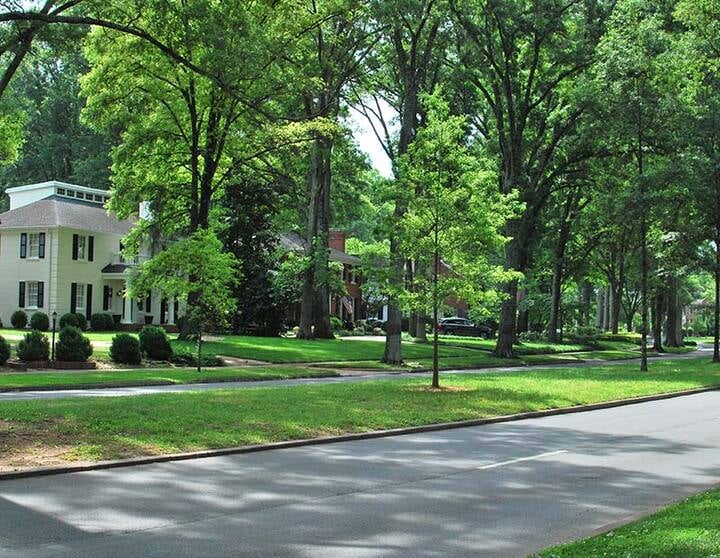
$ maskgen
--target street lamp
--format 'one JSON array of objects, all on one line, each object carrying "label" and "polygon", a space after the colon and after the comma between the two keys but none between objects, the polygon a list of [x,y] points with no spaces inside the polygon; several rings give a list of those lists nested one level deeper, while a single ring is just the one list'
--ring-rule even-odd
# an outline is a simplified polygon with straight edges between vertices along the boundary
[{"label": "street lamp", "polygon": [[52,353],[51,360],[55,362],[55,336],[56,330],[57,312],[53,311],[51,316],[52,318]]}]

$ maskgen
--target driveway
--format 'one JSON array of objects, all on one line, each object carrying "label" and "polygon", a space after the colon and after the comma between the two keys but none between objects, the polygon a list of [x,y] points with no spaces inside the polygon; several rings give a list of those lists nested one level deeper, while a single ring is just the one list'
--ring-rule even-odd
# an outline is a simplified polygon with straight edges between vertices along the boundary
[{"label": "driveway", "polygon": [[0,482],[0,557],[223,557],[228,556],[343,558],[358,557],[524,557],[547,546],[592,534],[617,522],[627,520],[720,482],[720,393],[715,392],[611,409],[463,429],[119,469]]}]

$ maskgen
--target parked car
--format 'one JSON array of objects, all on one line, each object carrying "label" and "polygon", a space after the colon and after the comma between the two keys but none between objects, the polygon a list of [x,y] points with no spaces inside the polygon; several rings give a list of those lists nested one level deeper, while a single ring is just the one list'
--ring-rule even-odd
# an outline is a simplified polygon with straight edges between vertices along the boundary
[{"label": "parked car", "polygon": [[494,337],[494,330],[489,324],[475,324],[466,318],[454,317],[440,319],[437,325],[438,333],[448,335],[472,336],[476,336],[487,339]]}]

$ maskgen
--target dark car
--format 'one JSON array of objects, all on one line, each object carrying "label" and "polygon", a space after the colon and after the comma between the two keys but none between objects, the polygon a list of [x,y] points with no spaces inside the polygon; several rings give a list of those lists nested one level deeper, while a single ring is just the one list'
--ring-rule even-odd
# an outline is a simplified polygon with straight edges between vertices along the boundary
[{"label": "dark car", "polygon": [[442,318],[437,324],[438,333],[448,335],[473,336],[477,336],[483,338],[488,339],[494,336],[494,331],[489,325],[479,324],[477,325],[465,318],[456,317]]}]

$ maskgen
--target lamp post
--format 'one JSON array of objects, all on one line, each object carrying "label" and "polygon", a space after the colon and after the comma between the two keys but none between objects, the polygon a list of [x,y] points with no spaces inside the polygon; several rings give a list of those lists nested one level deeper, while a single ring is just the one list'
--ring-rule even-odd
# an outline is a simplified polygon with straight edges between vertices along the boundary
[{"label": "lamp post", "polygon": [[52,317],[52,351],[51,360],[54,361],[55,359],[55,336],[56,330],[57,312],[53,310]]}]

